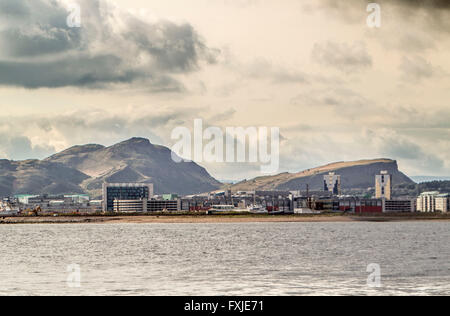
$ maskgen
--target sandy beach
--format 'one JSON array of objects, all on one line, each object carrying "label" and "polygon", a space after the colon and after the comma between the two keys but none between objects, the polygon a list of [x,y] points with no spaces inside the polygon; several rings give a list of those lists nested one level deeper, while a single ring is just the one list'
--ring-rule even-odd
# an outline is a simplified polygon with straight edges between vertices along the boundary
[{"label": "sandy beach", "polygon": [[78,224],[82,223],[87,224],[120,224],[125,223],[140,224],[159,223],[163,224],[180,223],[260,223],[303,222],[307,223],[316,222],[383,222],[416,221],[450,221],[450,215],[444,214],[390,214],[368,215],[359,215],[324,214],[320,215],[278,215],[276,216],[262,215],[160,215],[116,216],[61,216],[55,217],[51,216],[29,217],[8,217],[0,218],[0,224]]}]

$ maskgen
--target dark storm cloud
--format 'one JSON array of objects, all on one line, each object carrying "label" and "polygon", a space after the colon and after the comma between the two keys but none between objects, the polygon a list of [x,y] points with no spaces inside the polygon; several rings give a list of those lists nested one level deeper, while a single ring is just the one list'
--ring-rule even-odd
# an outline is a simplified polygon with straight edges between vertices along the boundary
[{"label": "dark storm cloud", "polygon": [[27,1],[5,1],[7,0],[0,2],[0,16],[4,18],[6,17],[10,17],[23,16],[29,13],[29,9],[27,5],[24,3]]},{"label": "dark storm cloud", "polygon": [[0,35],[1,57],[5,58],[30,57],[37,57],[49,54],[67,51],[81,46],[81,34],[80,29],[67,27],[66,20],[69,13],[68,10],[54,1],[36,0],[24,0],[20,1],[8,0],[2,0],[0,7]]},{"label": "dark storm cloud", "polygon": [[[318,9],[328,17],[330,16],[343,22],[367,31],[364,35],[369,39],[378,41],[387,49],[394,49],[406,52],[424,52],[428,50],[434,50],[438,44],[447,38],[450,32],[450,1],[446,0],[368,0],[348,0],[344,1],[328,0],[319,0]],[[375,2],[381,6],[381,27],[374,32],[370,32],[365,23],[368,15],[367,8],[367,4]]]},{"label": "dark storm cloud", "polygon": [[[447,0],[379,0],[375,2],[377,3],[381,5],[386,4],[394,4],[403,6],[408,7],[416,8],[439,9],[450,9],[450,2]],[[345,1],[327,0],[320,0],[330,6],[336,8],[347,8],[350,6],[363,6],[369,3],[373,3],[375,1],[369,0],[349,0]]]},{"label": "dark storm cloud", "polygon": [[391,4],[397,5],[399,14],[401,15],[405,22],[412,23],[418,23],[419,25],[423,25],[437,33],[446,33],[446,36],[450,30],[450,1],[446,0],[397,0],[393,1],[384,1],[380,4]]},{"label": "dark storm cloud", "polygon": [[[450,11],[450,1],[446,0],[379,0],[375,1],[371,0],[348,0],[344,1],[328,0],[319,0],[322,4],[322,8],[330,9],[336,12],[340,18],[348,22],[355,23],[361,23],[362,13],[365,13],[367,4],[375,2],[381,5],[382,10],[389,10],[389,15],[392,19],[392,14],[394,13],[406,20],[410,19],[414,20],[417,18],[424,21],[428,26],[432,26],[442,28],[449,25],[448,18]],[[443,31],[448,31],[449,29],[444,28]]]},{"label": "dark storm cloud", "polygon": [[19,86],[32,89],[41,87],[54,88],[70,86],[93,88],[103,88],[111,84],[131,83],[140,80],[145,84],[149,84],[148,89],[153,92],[170,91],[181,91],[183,88],[181,84],[169,76],[161,75],[154,76],[151,74],[128,68],[119,57],[111,55],[104,55],[100,56],[81,56],[70,58],[65,58],[61,60],[37,63],[31,62],[18,62],[12,61],[6,62],[0,61],[0,85],[8,85]]},{"label": "dark storm cloud", "polygon": [[80,45],[80,37],[78,31],[52,28],[45,26],[36,26],[36,32],[28,34],[19,29],[8,29],[0,32],[0,43],[3,48],[3,53],[15,57],[30,57],[39,56],[66,51],[75,48]]},{"label": "dark storm cloud", "polygon": [[450,9],[450,1],[446,0],[390,0],[389,2],[397,3],[405,6],[416,7],[436,8],[437,9]]},{"label": "dark storm cloud", "polygon": [[54,0],[33,0],[28,1],[2,0],[0,7],[0,45],[2,49],[0,53],[0,85],[33,88],[46,87],[50,88],[70,86],[100,88],[115,84],[141,83],[152,92],[171,91],[183,91],[185,86],[174,77],[175,74],[188,73],[198,70],[202,62],[213,63],[218,52],[207,47],[190,24],[179,25],[168,21],[150,23],[132,15],[114,10],[103,0],[81,0],[81,28],[69,28],[66,21],[70,13],[61,2]]},{"label": "dark storm cloud", "polygon": [[[208,62],[214,62],[214,53],[199,56],[208,50],[199,38],[196,32],[191,25],[187,24],[181,25],[176,25],[166,21],[155,27],[149,28],[142,22],[137,20],[129,21],[130,30],[125,36],[132,40],[143,51],[147,52],[155,58],[157,67],[161,70],[166,71],[183,72],[187,72],[197,68],[199,58],[206,58]],[[165,35],[161,39],[161,33]]]}]

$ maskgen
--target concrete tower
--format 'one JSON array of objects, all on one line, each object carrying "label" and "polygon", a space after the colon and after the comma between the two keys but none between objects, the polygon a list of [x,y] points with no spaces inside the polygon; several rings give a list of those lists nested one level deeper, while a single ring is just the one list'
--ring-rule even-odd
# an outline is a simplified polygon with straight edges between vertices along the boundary
[{"label": "concrete tower", "polygon": [[341,175],[337,175],[333,172],[328,173],[330,174],[324,176],[324,191],[328,191],[334,194],[335,195],[341,195]]},{"label": "concrete tower", "polygon": [[381,171],[380,175],[376,175],[376,182],[375,186],[376,196],[377,199],[384,199],[391,200],[392,198],[392,175],[389,174],[388,171]]}]

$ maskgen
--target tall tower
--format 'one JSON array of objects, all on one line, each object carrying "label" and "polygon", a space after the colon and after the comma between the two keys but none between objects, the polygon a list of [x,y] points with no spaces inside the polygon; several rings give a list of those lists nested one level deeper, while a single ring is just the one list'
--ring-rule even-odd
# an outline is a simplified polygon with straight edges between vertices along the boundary
[{"label": "tall tower", "polygon": [[376,192],[376,198],[379,199],[383,199],[391,200],[392,196],[392,175],[389,174],[388,171],[381,171],[380,175],[376,175],[376,182],[375,186]]},{"label": "tall tower", "polygon": [[341,193],[341,175],[337,175],[333,172],[328,173],[330,174],[324,176],[324,191],[328,191],[334,194],[335,195],[340,195]]}]

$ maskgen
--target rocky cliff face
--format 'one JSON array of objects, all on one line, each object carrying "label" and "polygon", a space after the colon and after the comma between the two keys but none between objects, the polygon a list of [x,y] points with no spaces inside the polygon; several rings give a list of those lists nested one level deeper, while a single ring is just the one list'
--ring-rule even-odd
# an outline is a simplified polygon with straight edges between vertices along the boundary
[{"label": "rocky cliff face", "polygon": [[171,158],[171,152],[168,148],[151,144],[149,140],[141,138],[134,138],[127,141],[108,147],[97,145],[76,146],[54,155],[42,161],[37,160],[16,162],[5,160],[0,161],[0,195],[5,196],[22,193],[38,194],[43,193],[55,194],[68,193],[88,193],[93,197],[100,197],[102,182],[122,182],[155,183],[155,193],[167,193],[190,194],[206,192],[219,188],[221,183],[211,177],[205,169],[194,163],[175,163]]}]

